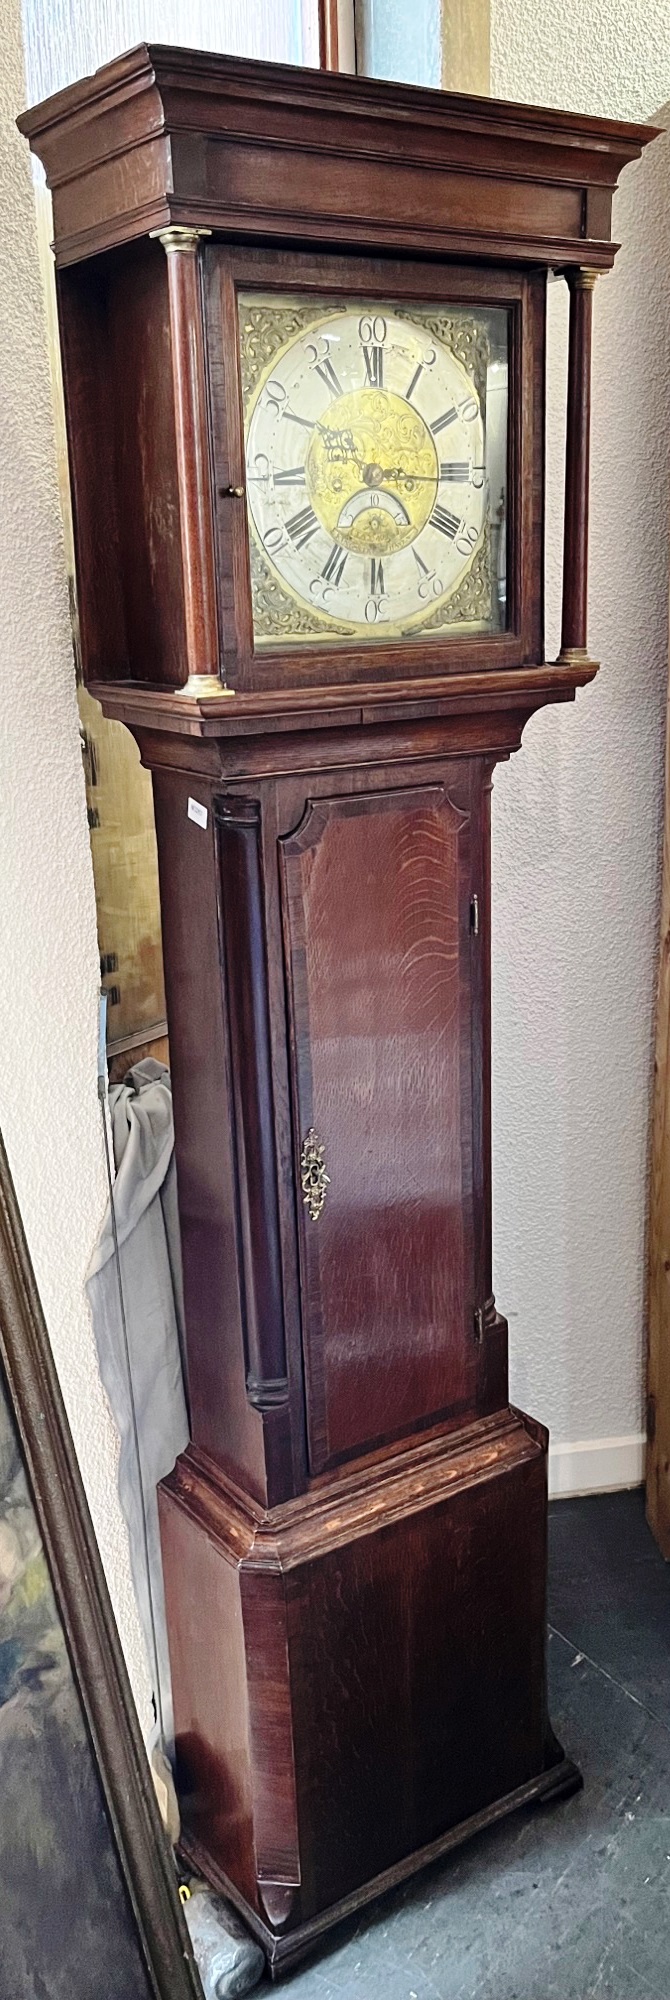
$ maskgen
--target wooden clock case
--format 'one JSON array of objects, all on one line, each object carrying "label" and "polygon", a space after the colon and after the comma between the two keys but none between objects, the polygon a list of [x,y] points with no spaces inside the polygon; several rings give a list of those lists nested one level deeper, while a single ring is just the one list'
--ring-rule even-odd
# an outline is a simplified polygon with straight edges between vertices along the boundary
[{"label": "wooden clock case", "polygon": [[[182,1233],[192,1441],[160,1493],[185,1852],[239,1904],[278,1974],[340,1917],[516,1805],[567,1792],[580,1780],[549,1728],[545,1688],[547,1432],[508,1404],[507,1330],[491,1288],[489,797],[494,764],[518,748],[526,719],[544,703],[569,700],[597,671],[585,647],[590,324],[594,277],[612,264],[611,201],[619,172],[654,134],[647,128],[161,48],[142,47],[21,118],[52,186],[84,674],[106,712],[132,729],[154,783]],[[253,652],[235,287],[257,285],[373,298],[502,303],[510,308],[509,625],[493,637]],[[543,661],[545,283],[549,268],[566,275],[571,291],[562,651],[554,666]],[[302,1199],[302,1148],[314,1128],[330,1181],[315,1220]]]}]

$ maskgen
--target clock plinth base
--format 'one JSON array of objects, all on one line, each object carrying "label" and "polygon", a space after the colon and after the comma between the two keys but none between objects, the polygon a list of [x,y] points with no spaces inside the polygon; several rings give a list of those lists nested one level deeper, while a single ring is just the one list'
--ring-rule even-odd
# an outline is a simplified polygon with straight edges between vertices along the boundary
[{"label": "clock plinth base", "polygon": [[231,1486],[197,1448],[190,1446],[159,1493],[174,1694],[177,1762],[185,1856],[236,1904],[265,1948],[273,1977],[288,1969],[335,1924],[506,1813],[545,1797],[566,1795],[581,1782],[548,1726],[545,1681],[547,1433],[516,1410],[506,1408],[459,1431],[433,1437],[384,1461],[330,1478],[300,1498],[266,1511]]},{"label": "clock plinth base", "polygon": [[328,1933],[352,1918],[369,1904],[386,1895],[424,1869],[430,1867],[480,1833],[514,1813],[530,1807],[548,1807],[562,1803],[584,1787],[581,1771],[556,1745],[558,1760],[528,1783],[456,1826],[427,1848],[408,1856],[404,1862],[364,1885],[359,1891],[321,1913],[319,1917],[282,1936],[270,1928],[193,1838],[183,1838],[180,1850],[185,1860],[234,1905],[265,1952],[269,1977],[274,1984],[291,1973],[302,1960],[319,1949]]}]

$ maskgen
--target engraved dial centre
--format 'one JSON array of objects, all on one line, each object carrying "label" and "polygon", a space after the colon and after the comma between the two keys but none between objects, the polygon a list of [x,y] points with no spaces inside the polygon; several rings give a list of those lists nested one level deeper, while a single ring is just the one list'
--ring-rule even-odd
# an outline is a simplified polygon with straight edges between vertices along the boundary
[{"label": "engraved dial centre", "polygon": [[439,465],[434,441],[424,419],[399,395],[389,390],[364,388],[333,399],[311,436],[305,464],[307,491],[316,516],[342,548],[367,557],[390,555],[412,544],[431,516],[438,492]]}]

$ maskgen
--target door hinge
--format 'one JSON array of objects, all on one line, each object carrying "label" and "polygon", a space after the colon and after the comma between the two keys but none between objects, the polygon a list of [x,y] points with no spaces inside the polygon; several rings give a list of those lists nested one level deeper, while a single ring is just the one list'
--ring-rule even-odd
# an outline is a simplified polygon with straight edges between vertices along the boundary
[{"label": "door hinge", "polygon": [[479,934],[479,901],[478,896],[475,892],[470,901],[470,930],[475,937]]},{"label": "door hinge", "polygon": [[483,1342],[484,1332],[484,1328],[485,1308],[480,1306],[474,1310],[474,1328],[475,1340],[479,1343]]}]

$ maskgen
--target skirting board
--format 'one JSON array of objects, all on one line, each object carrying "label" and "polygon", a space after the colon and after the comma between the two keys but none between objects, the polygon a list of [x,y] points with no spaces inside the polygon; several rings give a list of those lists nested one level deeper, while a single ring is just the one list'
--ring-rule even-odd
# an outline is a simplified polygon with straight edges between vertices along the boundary
[{"label": "skirting board", "polygon": [[567,1443],[550,1443],[549,1458],[549,1498],[568,1497],[628,1488],[640,1485],[644,1482],[646,1439],[643,1433],[625,1436]]}]

